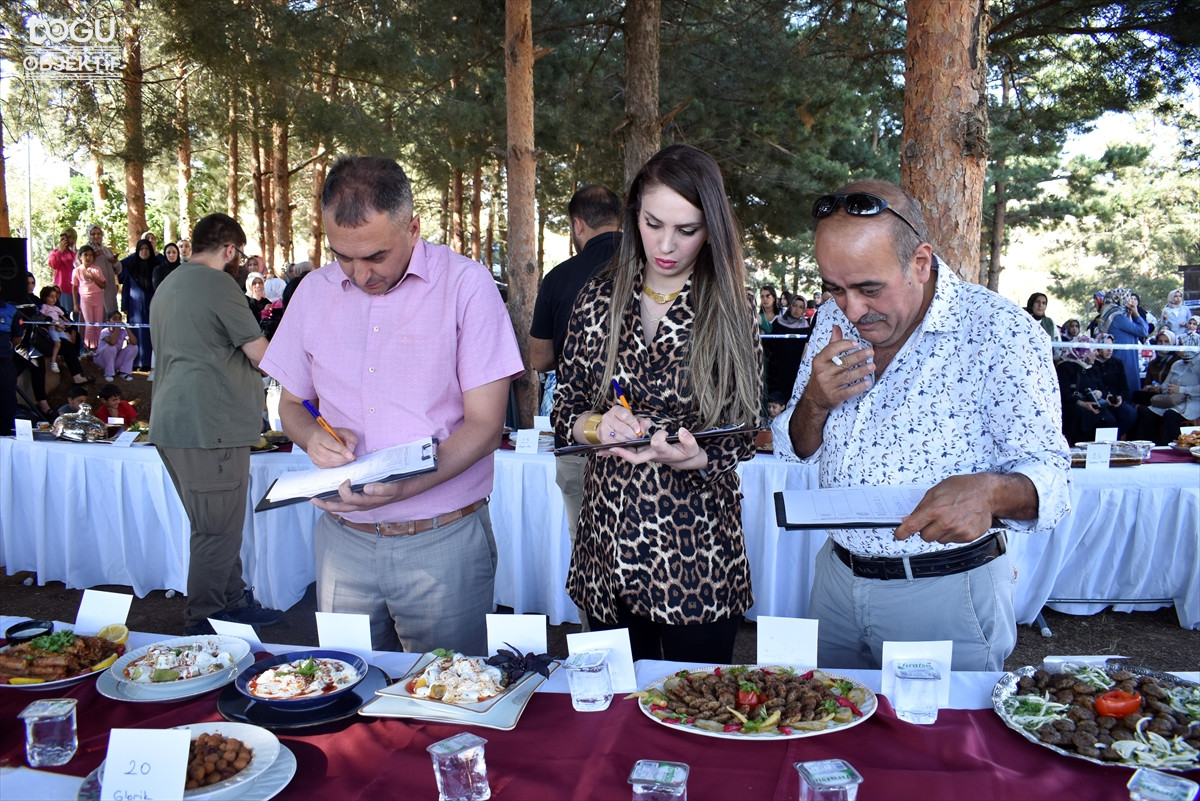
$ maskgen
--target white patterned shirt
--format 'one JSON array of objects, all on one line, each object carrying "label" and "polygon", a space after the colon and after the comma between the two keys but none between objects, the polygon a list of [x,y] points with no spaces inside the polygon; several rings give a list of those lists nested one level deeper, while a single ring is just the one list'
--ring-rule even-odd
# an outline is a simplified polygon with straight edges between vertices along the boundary
[{"label": "white patterned shirt", "polygon": [[[806,460],[796,457],[787,432],[790,419],[810,375],[813,357],[830,342],[832,326],[839,325],[845,338],[862,339],[835,302],[824,303],[801,364],[788,407],[772,422],[776,456],[789,461],[818,462],[820,487],[931,485],[953,475],[987,472],[1026,475],[1038,493],[1038,518],[1028,521],[1002,520],[1008,530],[1049,531],[1070,509],[1070,456],[1062,431],[1060,399],[1050,343],[1039,323],[1021,308],[981,286],[961,281],[948,266],[938,270],[935,294],[924,318],[872,388],[832,410],[824,426],[822,446]],[[830,529],[833,540],[857,555],[897,556],[936,551],[964,545],[929,543],[916,536],[897,542],[891,529]]]}]

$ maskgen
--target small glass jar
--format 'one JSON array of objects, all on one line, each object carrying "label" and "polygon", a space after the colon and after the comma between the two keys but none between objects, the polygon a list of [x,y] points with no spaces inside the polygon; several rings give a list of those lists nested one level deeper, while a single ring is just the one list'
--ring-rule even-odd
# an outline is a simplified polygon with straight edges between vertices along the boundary
[{"label": "small glass jar", "polygon": [[36,700],[28,706],[17,716],[25,721],[26,731],[26,752],[28,764],[33,768],[65,765],[72,759],[78,748],[76,721],[76,699],[66,698]]},{"label": "small glass jar", "polygon": [[652,760],[639,760],[632,770],[628,780],[632,787],[632,801],[687,801],[687,782],[690,769],[686,763]]},{"label": "small glass jar", "polygon": [[845,760],[837,759],[793,763],[799,775],[799,793],[800,801],[855,801],[858,789],[863,780],[861,775]]},{"label": "small glass jar", "polygon": [[608,708],[612,699],[612,687],[608,664],[609,651],[605,649],[580,652],[572,655],[563,664],[567,674],[572,703],[574,710],[588,712],[601,711]]},{"label": "small glass jar", "polygon": [[1200,785],[1188,779],[1147,768],[1139,768],[1127,784],[1131,801],[1195,801]]},{"label": "small glass jar", "polygon": [[485,801],[491,797],[484,754],[484,747],[487,741],[471,733],[464,732],[431,745],[426,750],[431,754],[439,795],[439,801]]},{"label": "small glass jar", "polygon": [[898,718],[914,724],[929,725],[936,722],[938,713],[938,691],[941,675],[933,661],[923,660],[898,660],[892,663],[895,680],[892,700],[894,709]]}]

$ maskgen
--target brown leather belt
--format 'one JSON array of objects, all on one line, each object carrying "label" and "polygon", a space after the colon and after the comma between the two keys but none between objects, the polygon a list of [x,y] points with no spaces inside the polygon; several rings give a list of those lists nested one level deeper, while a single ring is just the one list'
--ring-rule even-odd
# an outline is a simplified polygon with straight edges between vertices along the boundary
[{"label": "brown leather belt", "polygon": [[974,569],[988,563],[1006,552],[1006,535],[1002,532],[987,536],[972,544],[931,554],[923,554],[910,557],[871,557],[854,554],[835,542],[833,548],[835,555],[850,568],[856,577],[886,580],[907,579],[952,575]]},{"label": "brown leather belt", "polygon": [[450,524],[476,512],[487,502],[486,498],[461,508],[432,518],[408,521],[373,523],[360,523],[347,520],[338,515],[330,513],[332,518],[340,524],[354,530],[383,537],[410,536]]}]

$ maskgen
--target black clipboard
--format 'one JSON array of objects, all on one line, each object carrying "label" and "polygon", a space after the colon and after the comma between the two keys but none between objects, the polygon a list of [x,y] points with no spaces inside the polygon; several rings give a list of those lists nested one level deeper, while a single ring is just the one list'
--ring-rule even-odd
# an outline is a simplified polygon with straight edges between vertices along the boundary
[{"label": "black clipboard", "polygon": [[[606,450],[616,447],[636,448],[650,444],[651,436],[629,440],[608,442],[603,442],[596,444],[576,444],[554,449],[555,456]],[[706,430],[699,432],[692,432],[692,436],[698,440],[702,439],[733,434],[750,433],[755,434],[764,429],[754,426],[733,426]],[[679,435],[675,434],[667,437],[666,442],[676,444],[679,440]]]},{"label": "black clipboard", "polygon": [[[424,474],[436,471],[438,438],[429,438],[429,442],[422,445],[419,466],[401,473],[371,475],[358,482],[351,482],[351,491],[360,492],[366,485],[372,483],[392,483]],[[268,500],[271,492],[280,480],[278,477],[271,485],[254,509],[255,513],[303,502],[313,499],[328,499],[337,497],[341,481],[332,489],[313,495],[290,496],[276,500]],[[301,471],[307,474],[320,471],[320,467],[313,471]]]}]

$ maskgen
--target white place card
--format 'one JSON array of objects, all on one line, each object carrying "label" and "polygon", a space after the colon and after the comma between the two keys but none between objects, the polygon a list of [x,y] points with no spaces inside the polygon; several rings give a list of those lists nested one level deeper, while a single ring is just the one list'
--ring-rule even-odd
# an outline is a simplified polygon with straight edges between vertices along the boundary
[{"label": "white place card", "polygon": [[1111,443],[1105,442],[1090,443],[1086,447],[1086,454],[1085,469],[1108,469],[1110,465],[1111,451],[1112,447]]},{"label": "white place card", "polygon": [[507,649],[510,645],[524,653],[541,654],[547,652],[547,616],[536,614],[486,614],[487,634],[487,656],[495,655],[501,648]]},{"label": "white place card", "polygon": [[209,618],[208,621],[218,635],[227,636],[242,639],[250,644],[252,653],[268,651],[262,643],[252,625],[230,621]]},{"label": "white place card", "polygon": [[1184,426],[1180,428],[1180,434],[1191,434],[1200,431],[1200,426]]},{"label": "white place card", "polygon": [[890,699],[894,698],[895,676],[891,664],[898,660],[924,660],[933,662],[940,674],[937,691],[939,708],[949,707],[951,666],[953,645],[952,641],[943,641],[916,641],[910,642],[884,641],[882,651],[882,683],[881,692]]},{"label": "white place card", "polygon": [[31,420],[20,418],[14,419],[15,427],[15,438],[20,441],[33,441],[33,429]]},{"label": "white place card", "polygon": [[111,426],[123,426],[125,422],[124,418],[120,417],[111,417],[111,416],[107,418],[107,424]]},{"label": "white place card", "polygon": [[609,670],[613,691],[619,693],[635,692],[639,689],[634,667],[628,629],[623,628],[608,630],[567,634],[567,642],[570,655],[590,650],[609,649]]},{"label": "white place card", "polygon": [[1118,441],[1118,428],[1097,428],[1095,434],[1094,441],[1111,443]]},{"label": "white place card", "polygon": [[124,801],[128,799],[183,799],[191,732],[186,729],[113,729],[110,734],[101,782],[101,801]]},{"label": "white place card", "polygon": [[106,625],[126,623],[133,595],[88,589],[84,591],[75,622],[75,631],[80,634],[94,635]]},{"label": "white place card", "polygon": [[519,453],[536,453],[538,449],[538,444],[540,432],[536,429],[521,429],[516,432],[515,451]]},{"label": "white place card", "polygon": [[320,647],[351,652],[370,662],[372,654],[372,646],[369,616],[362,614],[315,612]]},{"label": "white place card", "polygon": [[113,447],[131,447],[141,432],[137,431],[125,430],[120,433],[112,443]]},{"label": "white place card", "polygon": [[776,664],[809,667],[815,667],[817,663],[817,647],[818,621],[814,619],[805,619],[785,617],[760,616],[757,621],[757,663],[761,665],[771,665]]},{"label": "white place card", "polygon": [[550,416],[534,416],[533,427],[541,431],[552,431],[553,427]]}]

